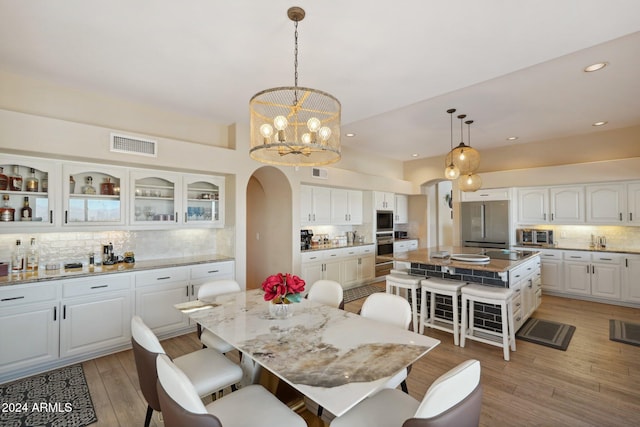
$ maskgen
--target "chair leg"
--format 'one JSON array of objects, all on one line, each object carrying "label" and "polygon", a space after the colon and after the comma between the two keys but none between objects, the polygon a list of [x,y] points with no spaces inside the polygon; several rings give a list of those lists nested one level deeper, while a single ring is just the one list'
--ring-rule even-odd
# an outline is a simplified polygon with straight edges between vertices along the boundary
[{"label": "chair leg", "polygon": [[407,385],[406,380],[403,380],[401,384],[401,388],[404,393],[409,394],[408,388]]},{"label": "chair leg", "polygon": [[422,288],[421,291],[421,301],[420,316],[419,333],[422,334],[424,333],[425,323],[427,319],[426,318],[426,314],[427,306],[426,302],[427,294],[426,289]]},{"label": "chair leg", "polygon": [[459,334],[460,336],[459,328],[460,330],[459,325],[458,320],[459,322],[458,311],[458,298],[456,294],[452,295],[453,319],[452,317],[453,323],[453,324],[454,345],[458,346],[459,344]]},{"label": "chair leg", "polygon": [[144,427],[149,427],[151,419],[153,412],[153,408],[152,410],[151,406],[148,406],[146,414]]},{"label": "chair leg", "polygon": [[461,317],[460,334],[460,347],[465,347],[466,336],[467,332],[467,300],[466,295],[462,295]]},{"label": "chair leg", "polygon": [[412,297],[411,306],[412,310],[413,326],[413,330],[414,332],[418,331],[418,322],[417,301],[417,291],[415,286],[411,288],[411,299]]}]

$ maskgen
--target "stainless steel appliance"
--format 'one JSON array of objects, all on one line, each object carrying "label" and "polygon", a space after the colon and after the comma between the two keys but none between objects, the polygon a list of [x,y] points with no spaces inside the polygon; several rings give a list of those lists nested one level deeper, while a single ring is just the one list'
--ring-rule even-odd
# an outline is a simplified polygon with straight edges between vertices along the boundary
[{"label": "stainless steel appliance", "polygon": [[301,245],[300,248],[302,250],[307,250],[311,248],[311,243],[313,235],[313,231],[311,230],[303,230],[300,230]]},{"label": "stainless steel appliance", "polygon": [[380,277],[389,274],[394,264],[393,262],[385,259],[380,259],[380,256],[389,255],[393,255],[394,251],[394,240],[393,233],[378,233],[376,236],[376,265],[375,267],[376,277]]},{"label": "stainless steel appliance", "polygon": [[408,237],[408,232],[406,231],[395,231],[394,234],[395,238],[398,239],[407,239]]},{"label": "stainless steel appliance", "polygon": [[461,226],[463,246],[495,248],[509,248],[511,244],[509,229],[510,229],[509,212],[509,201],[488,201],[484,202],[461,202]]},{"label": "stainless steel appliance", "polygon": [[379,234],[379,232],[393,232],[393,224],[394,226],[393,220],[394,214],[393,216],[393,211],[376,211],[376,230]]},{"label": "stainless steel appliance", "polygon": [[517,239],[518,244],[523,245],[531,245],[535,246],[550,245],[554,245],[554,235],[553,230],[547,229],[518,229],[516,233]]}]

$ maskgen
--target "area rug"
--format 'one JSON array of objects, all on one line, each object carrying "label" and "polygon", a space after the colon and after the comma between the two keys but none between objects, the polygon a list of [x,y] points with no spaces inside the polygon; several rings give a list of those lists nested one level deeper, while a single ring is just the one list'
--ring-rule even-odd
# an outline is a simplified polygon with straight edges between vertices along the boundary
[{"label": "area rug", "polygon": [[77,364],[30,377],[0,386],[0,426],[23,427],[83,427],[98,421],[95,412],[82,366]]},{"label": "area rug", "polygon": [[533,318],[529,318],[516,334],[517,338],[522,340],[531,342],[556,349],[566,351],[572,337],[575,331],[575,326],[565,324],[546,320],[542,320]]},{"label": "area rug", "polygon": [[610,340],[632,345],[640,346],[640,324],[632,323],[614,319],[609,320],[610,328]]},{"label": "area rug", "polygon": [[344,290],[344,303],[352,302],[358,299],[364,298],[374,293],[379,292],[385,292],[385,288],[380,287],[375,285],[368,284],[361,286],[352,288]]}]

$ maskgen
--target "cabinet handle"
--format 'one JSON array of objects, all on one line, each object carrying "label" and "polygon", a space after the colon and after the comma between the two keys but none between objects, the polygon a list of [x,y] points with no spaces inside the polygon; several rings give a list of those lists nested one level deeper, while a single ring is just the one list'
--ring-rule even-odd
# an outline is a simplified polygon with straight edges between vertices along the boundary
[{"label": "cabinet handle", "polygon": [[599,260],[606,261],[612,261],[612,259],[610,258],[599,258]]},{"label": "cabinet handle", "polygon": [[619,213],[619,217],[620,221],[622,221],[623,215],[622,213]]},{"label": "cabinet handle", "polygon": [[57,321],[57,308],[58,307],[54,306],[54,311],[53,320],[54,322]]},{"label": "cabinet handle", "polygon": [[211,270],[206,273],[212,274],[210,273],[217,273],[220,271],[218,270]]},{"label": "cabinet handle", "polygon": [[164,277],[159,277],[155,280],[164,280],[169,279],[172,277],[170,276],[166,276]]},{"label": "cabinet handle", "polygon": [[195,289],[193,283],[191,286],[191,294],[192,296],[195,295]]},{"label": "cabinet handle", "polygon": [[22,296],[17,296],[19,297],[14,297],[4,298],[0,300],[0,301],[4,302],[5,301],[9,301],[14,300],[23,299],[26,297]]},{"label": "cabinet handle", "polygon": [[592,268],[592,274],[595,274],[595,267],[594,266],[590,267]]},{"label": "cabinet handle", "polygon": [[189,297],[189,287],[187,284],[186,289],[186,296]]},{"label": "cabinet handle", "polygon": [[187,223],[188,221],[187,212],[185,212],[184,215],[184,222]]},{"label": "cabinet handle", "polygon": [[53,212],[54,211],[50,210],[49,215],[49,221],[52,225],[53,223]]},{"label": "cabinet handle", "polygon": [[590,272],[590,266],[588,265],[586,267],[588,275]]},{"label": "cabinet handle", "polygon": [[629,216],[629,221],[633,221],[633,215],[630,211]]},{"label": "cabinet handle", "polygon": [[69,211],[65,210],[65,218],[64,223],[67,224],[68,222],[68,212]]},{"label": "cabinet handle", "polygon": [[554,213],[551,213],[551,221],[554,221]]},{"label": "cabinet handle", "polygon": [[576,259],[580,259],[582,257],[580,256],[570,256],[570,258]]},{"label": "cabinet handle", "polygon": [[308,221],[311,221],[311,214],[308,214]]},{"label": "cabinet handle", "polygon": [[93,286],[89,289],[107,288],[109,286],[107,285],[99,285],[95,286]]},{"label": "cabinet handle", "polygon": [[67,319],[66,318],[66,305],[63,305],[63,320]]},{"label": "cabinet handle", "polygon": [[178,217],[179,219],[178,212],[176,211],[174,216],[176,224],[178,221]]}]

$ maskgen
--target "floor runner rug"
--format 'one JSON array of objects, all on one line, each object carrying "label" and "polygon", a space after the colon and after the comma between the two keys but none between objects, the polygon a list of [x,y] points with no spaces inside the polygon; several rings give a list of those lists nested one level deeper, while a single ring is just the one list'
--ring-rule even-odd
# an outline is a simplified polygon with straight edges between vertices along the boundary
[{"label": "floor runner rug", "polygon": [[0,390],[0,427],[83,427],[98,421],[95,412],[82,366],[77,364],[1,385]]},{"label": "floor runner rug", "polygon": [[516,338],[549,347],[566,351],[575,330],[575,326],[565,324],[551,321],[529,318],[516,334]]},{"label": "floor runner rug", "polygon": [[640,346],[640,324],[611,319],[609,320],[610,326],[610,340],[632,345]]},{"label": "floor runner rug", "polygon": [[385,288],[378,286],[369,284],[344,290],[344,303],[348,303],[361,298],[364,298],[374,293],[379,292],[385,292]]}]

